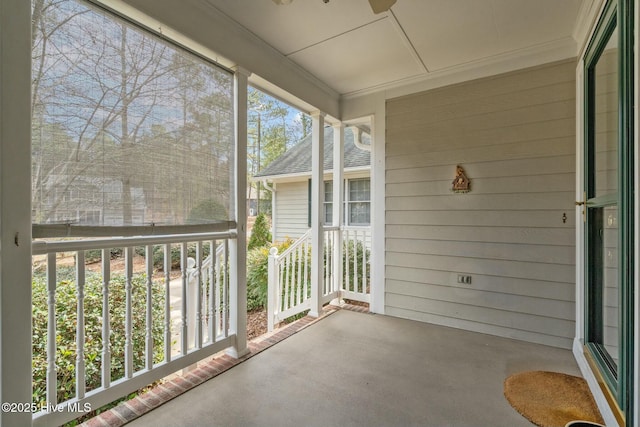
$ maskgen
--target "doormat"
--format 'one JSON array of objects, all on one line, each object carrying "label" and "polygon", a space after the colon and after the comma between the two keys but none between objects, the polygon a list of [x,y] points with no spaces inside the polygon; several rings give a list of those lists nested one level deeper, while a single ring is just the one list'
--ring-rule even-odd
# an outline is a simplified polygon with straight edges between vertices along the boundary
[{"label": "doormat", "polygon": [[578,377],[561,373],[542,371],[528,371],[509,376],[504,383],[504,395],[514,409],[534,424],[540,427],[563,427],[569,422],[576,420],[590,421],[596,423],[605,424],[601,416],[585,380]]}]

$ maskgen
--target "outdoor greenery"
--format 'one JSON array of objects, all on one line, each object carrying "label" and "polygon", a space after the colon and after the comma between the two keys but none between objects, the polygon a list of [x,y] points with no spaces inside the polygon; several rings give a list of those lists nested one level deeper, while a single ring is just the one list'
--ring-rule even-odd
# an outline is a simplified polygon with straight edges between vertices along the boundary
[{"label": "outdoor greenery", "polygon": [[265,214],[261,212],[257,217],[254,224],[252,229],[251,236],[248,243],[248,249],[249,251],[255,248],[265,246],[271,243],[272,238],[267,221]]},{"label": "outdoor greenery", "polygon": [[[183,224],[195,220],[226,220],[234,196],[230,178],[234,169],[233,142],[233,75],[216,65],[87,2],[75,0],[32,0],[32,189],[33,223],[45,223],[63,221],[93,225]],[[213,193],[217,196],[214,205],[204,206]]]},{"label": "outdoor greenery", "polygon": [[[370,277],[370,251],[361,241],[350,240],[343,243],[343,282],[345,286],[349,285],[351,290],[362,292],[362,286],[360,281],[363,273],[363,262],[365,262],[364,271],[367,282]],[[354,284],[353,282],[354,270],[357,270],[358,283]],[[356,285],[356,289],[352,288]]]},{"label": "outdoor greenery", "polygon": [[[255,248],[249,251],[247,255],[247,308],[249,311],[267,307],[268,287],[268,263],[269,251],[272,246],[271,244]],[[288,240],[272,245],[278,249],[278,253],[281,253],[289,247],[294,241],[290,239],[286,239]]]},{"label": "outdoor greenery", "polygon": [[[75,397],[76,331],[77,317],[76,308],[78,299],[76,285],[72,280],[73,268],[59,268],[58,275],[59,280],[56,291],[56,338],[57,398],[60,403]],[[95,274],[88,274],[84,291],[85,338],[83,347],[85,354],[85,378],[87,391],[97,388],[101,385],[102,354],[102,327],[104,316],[102,308],[103,299],[101,275]],[[46,278],[41,274],[34,274],[32,303],[33,335],[32,343],[33,349],[33,402],[40,404],[46,401],[47,335],[48,315]],[[125,279],[123,275],[113,274],[109,286],[109,314],[111,330],[110,341],[111,361],[111,381],[124,377],[125,311],[126,306]],[[133,365],[135,371],[144,368],[145,340],[146,329],[145,318],[147,288],[147,280],[145,275],[136,275],[132,280],[133,342]],[[152,287],[153,296],[152,311],[153,318],[152,333],[154,344],[153,359],[156,364],[164,359],[163,344],[164,290],[162,285],[154,283]]]},{"label": "outdoor greenery", "polygon": [[212,199],[208,199],[201,202],[194,207],[190,212],[186,222],[195,224],[218,219],[221,218],[228,218],[227,210],[223,204]]},{"label": "outdoor greenery", "polygon": [[[269,251],[273,245],[278,248],[278,254],[280,254],[295,242],[290,239],[275,245],[269,244],[250,250],[247,255],[247,267],[248,311],[267,306],[268,278],[268,263]],[[364,270],[366,284],[370,276],[370,252],[362,242],[350,240],[343,243],[343,254],[342,264],[344,285],[353,291],[362,292],[363,261],[365,263]],[[298,277],[302,274],[298,269],[304,269],[305,259],[299,264],[295,258],[298,254],[294,254],[291,275]],[[330,255],[329,249],[325,249],[324,260],[326,270],[326,264]],[[308,280],[310,280],[310,258],[306,260]],[[353,284],[354,269],[357,271],[358,282]],[[302,256],[310,257],[310,251]]]},{"label": "outdoor greenery", "polygon": [[[309,115],[295,110],[285,103],[253,87],[249,87],[248,96],[248,136],[247,159],[248,166],[247,171],[250,178],[260,172],[276,159],[302,139],[311,134],[311,119]],[[270,213],[271,207],[271,191],[264,191],[261,181],[249,181],[250,198],[258,199],[257,208],[257,213]]]}]

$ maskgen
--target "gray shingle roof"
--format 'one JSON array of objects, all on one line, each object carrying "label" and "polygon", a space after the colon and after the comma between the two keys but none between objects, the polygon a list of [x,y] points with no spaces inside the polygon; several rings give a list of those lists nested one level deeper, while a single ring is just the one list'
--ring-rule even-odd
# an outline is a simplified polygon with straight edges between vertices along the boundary
[{"label": "gray shingle roof", "polygon": [[[270,164],[265,168],[255,175],[255,177],[262,177],[293,174],[311,172],[312,142],[312,138],[310,134]],[[353,132],[346,130],[344,138],[344,169],[367,166],[370,166],[370,152],[362,150],[356,147],[354,143]],[[324,132],[324,170],[331,170],[333,167],[333,127],[325,127]],[[368,135],[363,134],[362,139],[364,144],[370,144],[370,139]]]}]

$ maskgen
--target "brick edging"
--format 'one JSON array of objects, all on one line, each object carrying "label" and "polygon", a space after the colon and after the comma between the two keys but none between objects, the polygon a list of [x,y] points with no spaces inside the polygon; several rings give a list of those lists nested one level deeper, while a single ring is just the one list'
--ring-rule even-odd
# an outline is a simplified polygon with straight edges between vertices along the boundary
[{"label": "brick edging", "polygon": [[340,307],[329,305],[324,308],[321,316],[316,318],[307,316],[273,332],[255,338],[248,343],[249,353],[241,358],[236,359],[226,354],[220,354],[199,362],[196,368],[182,375],[178,375],[146,392],[120,404],[113,408],[100,414],[81,424],[86,427],[120,427],[160,406],[178,396],[215,377],[235,366],[249,359],[265,350],[341,309],[363,313],[369,313],[368,307],[345,304]]}]

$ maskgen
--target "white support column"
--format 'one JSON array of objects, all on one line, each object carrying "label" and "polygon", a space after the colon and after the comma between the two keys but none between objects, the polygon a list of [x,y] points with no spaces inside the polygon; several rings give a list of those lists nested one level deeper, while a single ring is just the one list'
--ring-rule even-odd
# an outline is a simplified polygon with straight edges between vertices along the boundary
[{"label": "white support column", "polygon": [[341,290],[343,286],[343,265],[342,261],[343,253],[343,236],[342,227],[344,224],[344,178],[343,174],[344,170],[344,136],[345,128],[343,122],[333,126],[333,225],[340,228],[335,233],[334,246],[334,289],[338,291],[338,303],[342,303],[341,296]]},{"label": "white support column", "polygon": [[312,248],[311,271],[311,304],[309,315],[314,317],[318,317],[322,310],[322,293],[324,277],[324,257],[323,250],[324,244],[323,240],[324,232],[323,228],[324,224],[323,206],[324,204],[324,173],[323,169],[324,147],[324,113],[317,111],[311,113],[312,121],[312,167],[311,190],[311,244]]},{"label": "white support column", "polygon": [[[31,83],[31,11],[30,2],[22,0],[1,0],[0,5],[0,249],[0,402],[17,403],[31,402],[31,312],[31,153],[30,97]],[[0,426],[31,426],[31,414],[26,411],[10,413],[3,410],[0,414]]]},{"label": "white support column", "polygon": [[385,145],[386,123],[386,103],[383,95],[376,99],[375,114],[372,118],[371,185],[371,233],[372,239],[370,263],[371,267],[371,293],[370,312],[380,314],[385,314],[385,289],[386,285],[385,272],[386,259],[385,254],[385,193]]},{"label": "white support column", "polygon": [[237,358],[243,356],[249,352],[247,345],[247,312],[246,255],[246,218],[247,172],[247,85],[250,72],[238,67],[235,71],[235,82],[234,86],[235,100],[235,123],[236,133],[235,138],[236,148],[235,152],[236,170],[235,181],[236,203],[235,209],[237,228],[237,240],[230,240],[230,264],[229,268],[230,276],[229,303],[231,311],[229,323],[230,333],[237,335],[235,346],[228,351],[230,355]]}]

